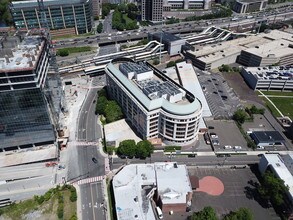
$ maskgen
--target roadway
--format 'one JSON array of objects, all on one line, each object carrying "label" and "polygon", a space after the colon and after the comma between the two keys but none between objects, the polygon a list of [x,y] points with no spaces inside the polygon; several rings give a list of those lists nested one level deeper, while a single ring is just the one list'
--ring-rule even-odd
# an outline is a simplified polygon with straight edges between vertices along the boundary
[{"label": "roadway", "polygon": [[[174,34],[200,32],[205,28],[209,26],[214,25],[220,27],[235,27],[243,25],[251,24],[252,25],[258,22],[258,21],[267,19],[269,23],[270,22],[289,20],[293,15],[292,8],[287,8],[277,11],[267,12],[261,12],[253,15],[254,17],[248,20],[245,16],[239,17],[235,20],[231,20],[231,18],[223,18],[207,20],[194,21],[175,23],[177,24],[164,24],[162,30],[167,31]],[[79,37],[74,39],[55,41],[55,48],[69,47],[84,46],[88,46],[93,43],[94,44],[99,43],[100,47],[102,45],[112,44],[118,42],[126,42],[129,40],[138,40],[147,37],[149,32],[150,33],[156,32],[160,31],[160,26],[153,26],[149,27],[144,27],[137,30],[123,31],[115,33],[103,33],[93,36],[83,37]],[[109,21],[106,22],[109,23]]]},{"label": "roadway", "polygon": [[[71,155],[68,167],[69,171],[68,180],[75,182],[81,179],[105,175],[104,157],[98,153],[98,145],[90,143],[98,142],[101,137],[101,129],[97,122],[98,118],[95,114],[95,104],[97,97],[98,88],[94,85],[97,84],[98,77],[95,78],[92,78],[91,86],[80,110],[77,121],[77,129],[76,138],[79,143],[74,146],[72,146],[75,151],[75,158]],[[103,192],[98,183],[89,183],[80,185],[80,199],[82,208],[81,219],[104,219],[104,213],[102,208],[96,208],[101,206],[95,204],[100,204],[103,199]]]},{"label": "roadway", "polygon": [[105,215],[103,203],[104,203],[104,199],[103,192],[102,183],[100,182],[94,182],[96,183],[85,184],[81,185],[80,188],[82,199],[83,200],[81,209],[82,211],[82,219],[99,220],[105,219]]}]

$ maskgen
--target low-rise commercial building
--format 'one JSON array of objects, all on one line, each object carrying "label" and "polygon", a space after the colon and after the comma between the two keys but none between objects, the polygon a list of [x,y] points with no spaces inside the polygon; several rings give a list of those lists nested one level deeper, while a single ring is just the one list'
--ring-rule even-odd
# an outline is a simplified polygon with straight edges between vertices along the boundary
[{"label": "low-rise commercial building", "polygon": [[45,144],[50,144],[55,142],[55,136],[53,126],[51,122],[44,94],[42,90],[44,88],[49,65],[48,61],[49,57],[48,53],[49,49],[46,39],[40,36],[27,36],[23,41],[11,47],[4,47],[0,52],[0,116],[0,148],[7,150],[30,147]]},{"label": "low-rise commercial building", "polygon": [[[62,31],[66,34],[81,34],[91,32],[93,24],[92,0],[48,0],[44,2],[45,12],[49,27],[52,30],[57,30]],[[12,1],[10,5],[10,9],[14,24],[17,29],[23,29],[30,30],[34,28],[42,28],[42,20],[41,14],[38,7],[38,2],[34,0],[26,0],[24,1]]]},{"label": "low-rise commercial building", "polygon": [[192,143],[198,138],[199,122],[202,112],[202,104],[195,96],[148,63],[141,62],[136,64],[132,59],[124,58],[118,58],[109,63],[106,67],[107,90],[109,95],[119,103],[128,121],[140,136],[144,139],[161,138],[167,144],[171,144],[184,145]]},{"label": "low-rise commercial building", "polygon": [[145,220],[153,220],[157,219],[156,207],[159,207],[166,214],[171,211],[176,212],[185,212],[187,207],[191,205],[190,195],[192,195],[192,190],[187,169],[185,165],[179,165],[174,162],[164,162],[166,163],[142,164],[131,164],[126,166],[118,173],[114,176],[112,184],[114,194],[116,215],[118,220],[134,219]]},{"label": "low-rise commercial building", "polygon": [[293,68],[287,67],[246,67],[242,68],[241,73],[247,84],[254,90],[258,89],[269,90],[289,90],[293,91]]},{"label": "low-rise commercial building", "polygon": [[282,136],[278,131],[255,131],[250,134],[251,138],[252,138],[257,146],[258,147],[262,147],[277,146],[281,146],[284,144],[285,140]]},{"label": "low-rise commercial building", "polygon": [[259,11],[261,11],[265,9],[268,3],[268,0],[236,0],[233,10],[238,13],[249,13]]}]

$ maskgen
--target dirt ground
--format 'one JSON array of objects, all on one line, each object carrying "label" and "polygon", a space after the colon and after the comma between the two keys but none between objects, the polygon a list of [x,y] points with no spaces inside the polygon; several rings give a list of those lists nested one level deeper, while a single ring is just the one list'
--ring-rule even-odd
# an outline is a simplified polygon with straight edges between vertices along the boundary
[{"label": "dirt ground", "polygon": [[246,101],[244,100],[259,102],[257,103],[263,104],[262,100],[258,97],[256,93],[250,88],[248,86],[245,82],[240,73],[221,73],[222,75],[227,81],[230,87],[234,89],[234,90],[241,100]]}]

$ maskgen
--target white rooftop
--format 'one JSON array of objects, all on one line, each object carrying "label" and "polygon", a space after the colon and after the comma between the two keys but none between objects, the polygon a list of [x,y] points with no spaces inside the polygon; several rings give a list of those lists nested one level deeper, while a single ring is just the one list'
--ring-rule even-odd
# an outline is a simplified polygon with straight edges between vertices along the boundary
[{"label": "white rooftop", "polygon": [[[264,154],[263,156],[265,157],[268,162],[273,168],[280,179],[284,180],[284,184],[288,186],[289,188],[289,193],[291,197],[292,200],[293,198],[293,177],[291,173],[288,169],[285,164],[285,162],[281,156],[277,154]],[[289,162],[291,164],[293,163],[292,156],[293,158],[293,154],[288,154],[291,156],[287,157],[286,158],[286,162],[287,166]]]},{"label": "white rooftop", "polygon": [[150,198],[152,197],[152,189],[157,188],[162,200],[163,204],[169,204],[186,203],[186,197],[187,193],[192,191],[187,170],[185,165],[178,165],[174,162],[161,163],[147,164],[131,164],[126,166],[117,174],[113,177],[113,186],[117,216],[118,220],[131,220],[135,219],[144,220],[154,220],[156,219]]},{"label": "white rooftop", "polygon": [[44,41],[38,36],[28,36],[16,47],[11,49],[11,53],[7,53],[4,58],[0,58],[0,72],[3,71],[13,71],[30,70],[34,68],[38,60],[44,45]]},{"label": "white rooftop", "polygon": [[275,67],[269,67],[271,68],[265,67],[244,67],[247,73],[252,75],[259,80],[273,80],[271,79],[278,80],[293,80],[293,68],[287,67],[281,67],[277,66]]},{"label": "white rooftop", "polygon": [[248,50],[254,53],[257,53],[262,56],[267,56],[268,53],[273,53],[277,56],[283,56],[292,53],[293,48],[288,48],[288,45],[293,43],[292,34],[277,30],[273,30],[268,33],[262,33],[258,35],[248,36],[244,38],[240,38],[215,44],[206,45],[201,48],[199,48],[194,51],[188,49],[188,53],[207,63],[211,63],[218,60],[238,53],[242,50]]},{"label": "white rooftop", "polygon": [[[207,101],[203,92],[196,73],[192,65],[192,64],[187,63],[185,62],[181,62],[176,64],[177,70],[182,83],[182,86],[189,91],[196,97],[201,101],[203,108],[202,117],[206,117],[211,117],[212,115],[211,111],[208,105]],[[200,121],[200,128],[206,128],[203,118],[201,118]]]},{"label": "white rooftop", "polygon": [[[293,53],[292,42],[292,41],[287,40],[283,39],[279,39],[263,44],[257,44],[259,45],[243,50],[245,51],[256,55],[262,57],[268,57],[272,56],[277,57],[283,57],[289,55]],[[291,45],[290,47],[288,46]]]}]

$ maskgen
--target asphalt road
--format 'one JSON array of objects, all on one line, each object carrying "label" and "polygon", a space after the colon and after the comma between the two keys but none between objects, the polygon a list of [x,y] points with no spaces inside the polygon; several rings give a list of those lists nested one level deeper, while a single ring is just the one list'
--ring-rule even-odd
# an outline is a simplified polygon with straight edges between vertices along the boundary
[{"label": "asphalt road", "polygon": [[[174,34],[179,33],[185,33],[198,32],[209,26],[213,25],[221,27],[237,27],[242,25],[253,24],[261,20],[269,19],[269,22],[272,22],[280,20],[287,20],[291,18],[293,14],[292,9],[288,8],[282,11],[276,12],[260,12],[254,15],[254,18],[248,19],[244,16],[240,17],[235,21],[231,21],[231,18],[225,18],[206,20],[183,22],[172,24],[163,24],[163,31],[167,31]],[[123,42],[121,41],[140,39],[147,37],[149,33],[160,31],[160,26],[152,26],[150,27],[144,27],[138,30],[122,31],[118,34],[119,33],[112,33],[110,37],[108,33],[102,33],[96,36],[80,37],[75,39],[55,41],[57,42],[54,44],[55,48],[70,47],[83,46],[87,46],[92,43],[107,44],[115,42]],[[106,22],[109,24],[109,21]]]},{"label": "asphalt road", "polygon": [[91,220],[101,220],[105,218],[105,215],[103,203],[102,185],[101,182],[94,182],[96,183],[85,184],[80,186],[80,191],[81,189],[82,195],[81,199],[82,205],[81,209],[82,211],[82,219]]},{"label": "asphalt road", "polygon": [[112,20],[113,12],[109,12],[111,13],[109,15],[105,17],[103,24],[103,32],[105,33],[109,33],[113,32],[112,25]]},{"label": "asphalt road", "polygon": [[[78,141],[85,142],[98,142],[101,137],[101,128],[97,124],[97,115],[95,115],[95,104],[97,97],[97,91],[98,89],[94,86],[99,78],[95,77],[91,83],[93,87],[89,89],[88,93],[80,111],[78,122],[78,128],[77,137]],[[92,177],[104,175],[105,173],[104,157],[98,153],[98,145],[80,145],[76,147],[77,153],[77,157],[76,162],[78,162],[79,171],[79,175],[77,176],[77,180]],[[91,183],[89,184],[84,184],[80,186],[80,194],[82,206],[82,219],[86,220],[89,219],[105,219],[102,209],[99,208],[102,200],[103,202],[103,192],[101,187],[101,183]]]}]

